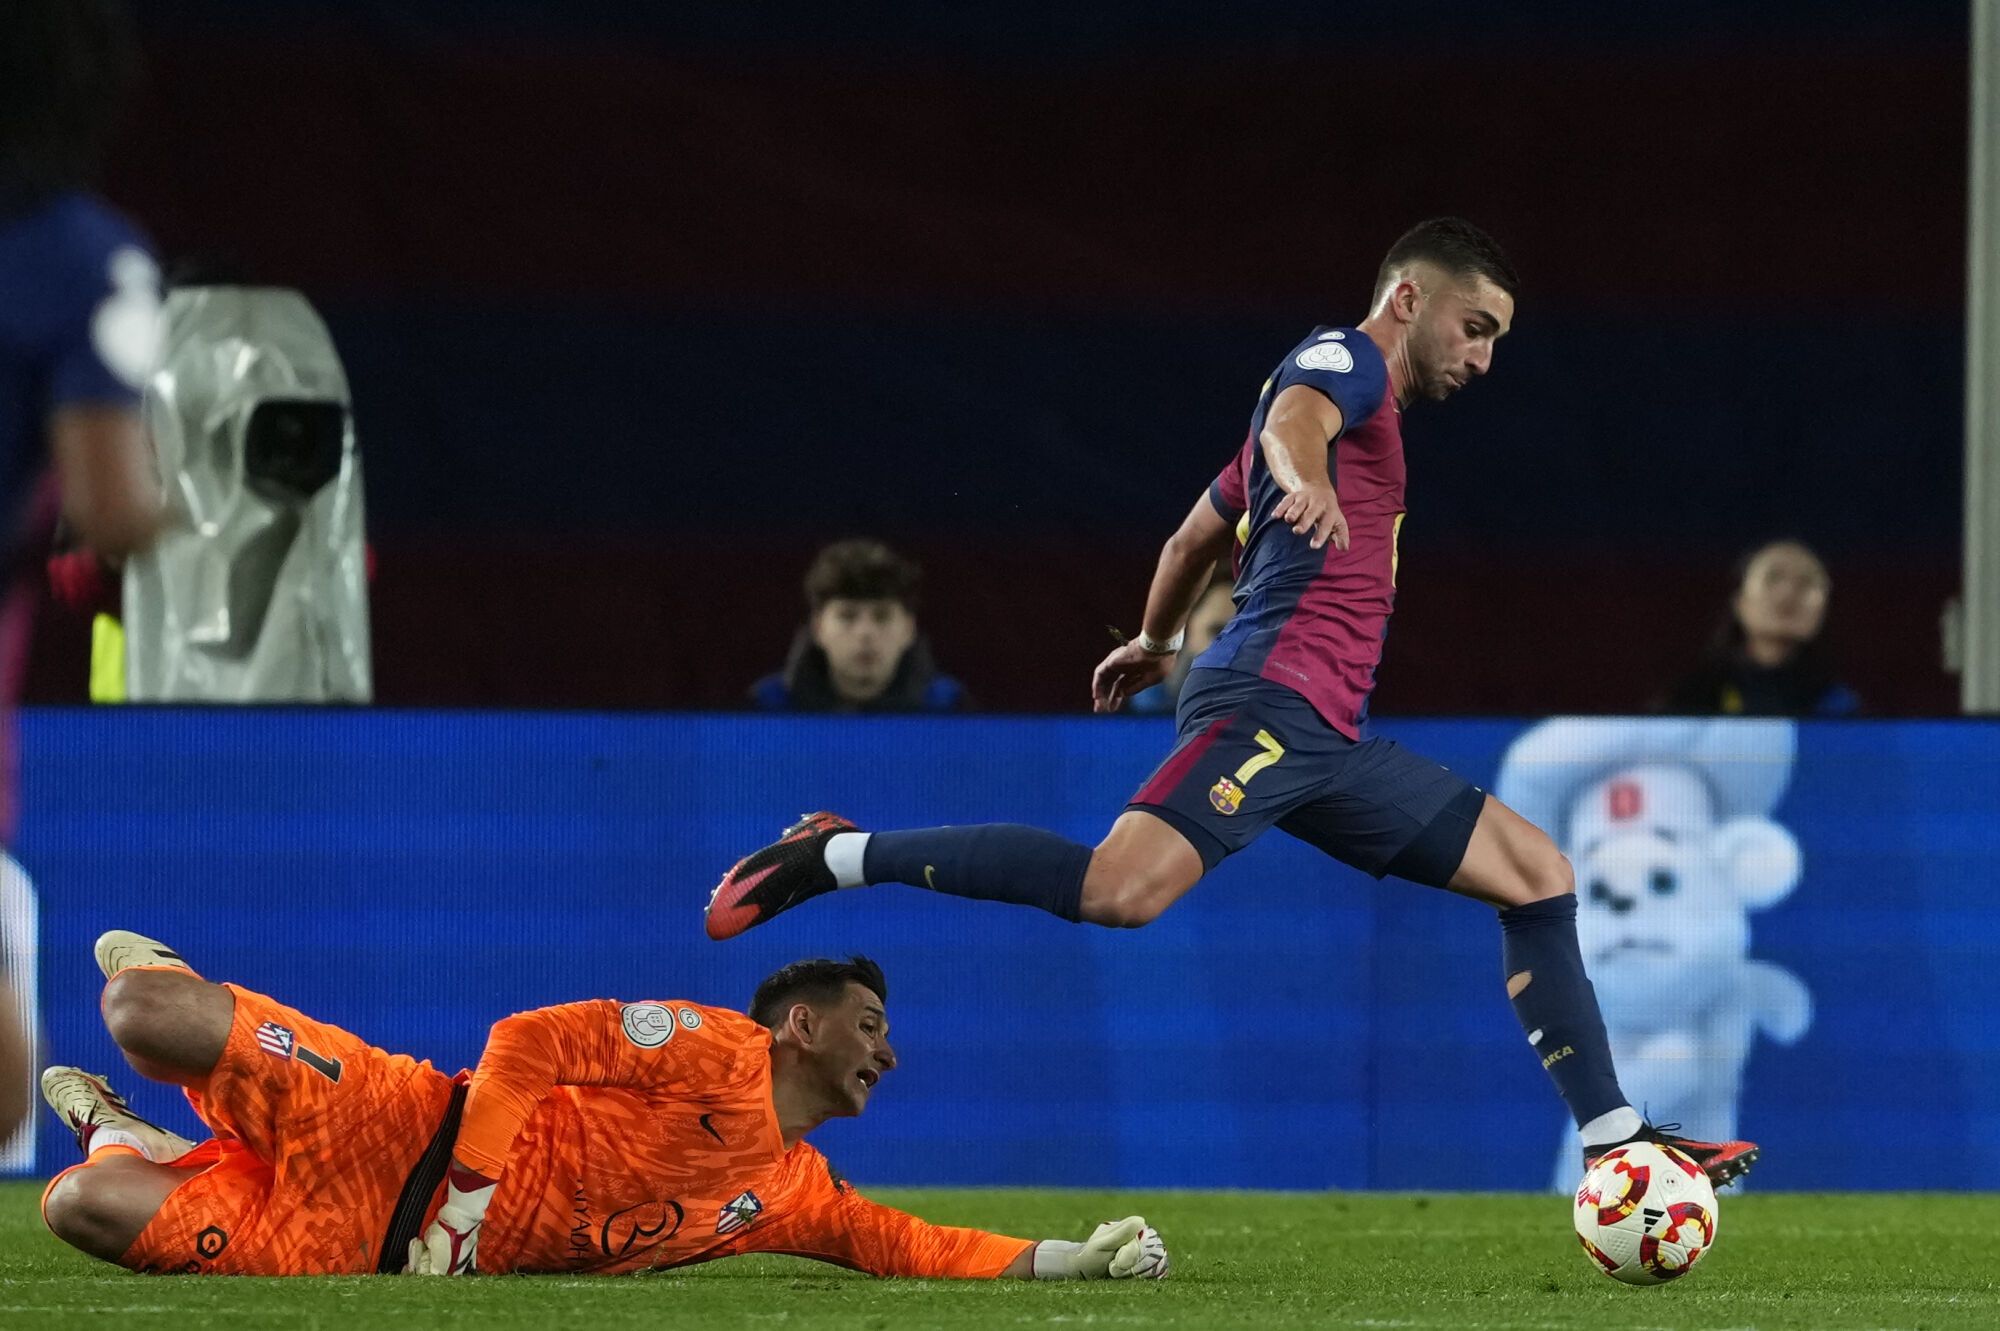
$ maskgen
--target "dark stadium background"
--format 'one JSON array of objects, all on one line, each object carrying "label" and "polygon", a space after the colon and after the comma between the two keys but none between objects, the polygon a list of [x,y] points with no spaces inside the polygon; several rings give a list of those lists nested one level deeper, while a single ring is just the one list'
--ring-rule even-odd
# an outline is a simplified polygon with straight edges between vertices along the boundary
[{"label": "dark stadium background", "polygon": [[[737,5],[151,0],[140,6],[151,74],[106,184],[171,258],[202,254],[305,291],[324,309],[351,374],[368,475],[379,701],[403,705],[727,707],[780,658],[801,610],[797,578],[817,543],[854,532],[884,535],[927,565],[926,621],[944,664],[996,709],[1076,710],[1110,622],[1133,628],[1156,547],[1239,440],[1260,379],[1307,327],[1359,318],[1378,256],[1406,223],[1441,212],[1468,214],[1511,247],[1526,288],[1494,375],[1444,411],[1412,413],[1402,592],[1376,705],[1382,714],[1638,709],[1698,647],[1738,552],[1768,535],[1799,534],[1823,551],[1835,579],[1831,630],[1848,677],[1876,713],[1953,711],[1956,683],[1939,668],[1937,613],[1958,582],[1963,364],[1965,12],[1961,4],[1689,3],[1671,7],[1298,4]],[[81,698],[87,629],[48,616],[36,650],[29,701]]]}]

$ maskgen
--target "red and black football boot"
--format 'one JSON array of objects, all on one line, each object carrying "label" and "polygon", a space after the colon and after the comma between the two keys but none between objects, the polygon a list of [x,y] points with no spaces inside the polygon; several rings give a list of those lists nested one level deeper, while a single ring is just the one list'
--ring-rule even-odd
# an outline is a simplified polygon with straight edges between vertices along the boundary
[{"label": "red and black football boot", "polygon": [[1586,1173],[1605,1155],[1621,1146],[1643,1141],[1672,1148],[1691,1158],[1707,1175],[1712,1185],[1718,1188],[1725,1186],[1748,1172],[1760,1155],[1760,1147],[1752,1142],[1740,1140],[1721,1142],[1702,1141],[1675,1135],[1678,1124],[1653,1125],[1647,1123],[1638,1134],[1622,1142],[1586,1147],[1583,1152],[1584,1168]]},{"label": "red and black football boot", "polygon": [[718,883],[705,910],[706,932],[711,939],[724,940],[738,935],[815,896],[834,890],[837,883],[824,861],[825,840],[836,833],[857,831],[853,823],[831,812],[818,812],[806,815],[787,829],[779,840],[738,861]]}]

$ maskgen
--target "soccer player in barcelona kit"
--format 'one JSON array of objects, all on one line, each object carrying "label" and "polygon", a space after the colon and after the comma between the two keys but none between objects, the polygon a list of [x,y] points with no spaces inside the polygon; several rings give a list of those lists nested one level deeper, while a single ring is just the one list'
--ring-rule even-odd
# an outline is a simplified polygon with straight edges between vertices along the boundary
[{"label": "soccer player in barcelona kit", "polygon": [[1397,240],[1380,267],[1370,314],[1355,327],[1319,327],[1283,357],[1258,396],[1248,436],[1162,550],[1138,636],[1109,655],[1092,676],[1096,710],[1111,711],[1171,670],[1187,616],[1217,560],[1234,548],[1236,616],[1189,670],[1178,707],[1177,744],[1095,849],[1030,826],[988,825],[867,833],[832,813],[809,814],[775,843],[738,861],[714,891],[705,916],[710,937],[729,938],[821,893],[892,881],[961,896],[1036,906],[1069,920],[1132,928],[1153,920],[1219,862],[1274,826],[1375,877],[1395,876],[1482,900],[1498,908],[1505,989],[1527,1037],[1577,1121],[1586,1164],[1615,1145],[1643,1138],[1686,1150],[1720,1184],[1743,1173],[1758,1154],[1751,1142],[1695,1142],[1644,1122],[1620,1091],[1599,1009],[1578,948],[1572,869],[1547,834],[1435,762],[1361,732],[1394,598],[1405,483],[1401,414],[1418,397],[1443,401],[1486,372],[1513,319],[1518,279],[1498,244],[1469,222],[1447,218],[1423,222]]},{"label": "soccer player in barcelona kit", "polygon": [[[107,0],[8,0],[0,6],[0,848],[12,841],[14,813],[13,697],[25,668],[36,590],[20,573],[50,536],[56,500],[85,547],[71,566],[118,561],[147,547],[159,531],[163,498],[138,407],[159,339],[158,268],[136,230],[90,191],[100,155],[132,73],[136,53],[125,14]],[[30,1105],[34,1037],[33,978],[24,968],[9,976],[6,957],[34,956],[34,937],[0,937],[0,1143]],[[31,911],[0,912],[0,935],[34,918]],[[18,892],[26,892],[26,878],[10,867]],[[52,468],[60,494],[44,484]],[[24,1011],[13,1012],[18,986]]]},{"label": "soccer player in barcelona kit", "polygon": [[764,980],[747,1014],[684,1001],[583,1002],[519,1013],[496,1023],[476,1070],[455,1078],[235,985],[210,984],[161,943],[120,930],[97,941],[106,1027],[137,1070],[179,1086],[215,1136],[197,1145],[137,1117],[100,1077],[58,1066],[43,1075],[44,1097],[76,1135],[87,1160],[54,1178],[43,1197],[43,1217],[58,1237],[89,1254],[140,1272],[270,1275],[515,1272],[619,1275],[759,1252],[811,1257],[884,1277],[1164,1278],[1169,1260],[1161,1237],[1138,1216],[1101,1225],[1086,1241],[1031,1240],[932,1224],[861,1197],[803,1137],[828,1118],[861,1114],[881,1076],[895,1067],[881,969],[867,960],[797,962]]}]

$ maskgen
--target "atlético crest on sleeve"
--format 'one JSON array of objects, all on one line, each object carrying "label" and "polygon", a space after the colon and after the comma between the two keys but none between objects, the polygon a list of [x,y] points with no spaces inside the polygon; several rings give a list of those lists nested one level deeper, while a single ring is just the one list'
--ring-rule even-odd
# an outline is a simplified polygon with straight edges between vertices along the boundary
[{"label": "atl\u00e9tico crest on sleeve", "polygon": [[753,1191],[746,1190],[721,1208],[716,1227],[716,1234],[728,1234],[749,1224],[762,1212],[763,1204]]},{"label": "atl\u00e9tico crest on sleeve", "polygon": [[255,1033],[256,1039],[261,1048],[272,1055],[286,1059],[292,1058],[295,1036],[292,1030],[273,1021],[266,1021],[259,1026]]}]

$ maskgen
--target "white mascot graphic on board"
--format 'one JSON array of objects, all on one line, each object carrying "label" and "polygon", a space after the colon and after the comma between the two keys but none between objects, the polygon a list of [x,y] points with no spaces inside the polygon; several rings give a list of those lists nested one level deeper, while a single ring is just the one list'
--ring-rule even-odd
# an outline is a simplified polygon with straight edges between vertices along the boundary
[{"label": "white mascot graphic on board", "polygon": [[[1770,818],[1790,779],[1797,735],[1790,721],[1557,718],[1529,729],[1509,748],[1496,783],[1495,796],[1550,833],[1575,867],[1580,945],[1605,1018],[1620,1081],[1631,1102],[1656,1123],[1678,1123],[1685,1135],[1710,1140],[1735,1138],[1743,1070],[1759,1034],[1787,1045],[1800,1040],[1812,1021],[1812,996],[1797,977],[1782,967],[1750,958],[1750,912],[1771,907],[1791,893],[1801,878],[1801,856],[1795,837]],[[1554,1188],[1572,1190],[1578,1167],[1574,1135],[1566,1133],[1557,1157]]]}]

